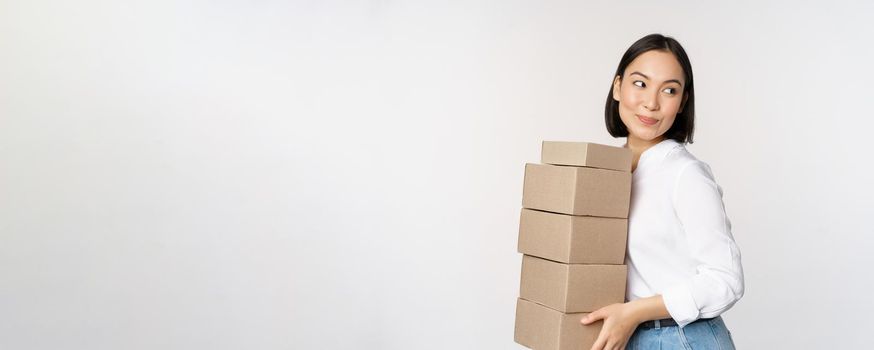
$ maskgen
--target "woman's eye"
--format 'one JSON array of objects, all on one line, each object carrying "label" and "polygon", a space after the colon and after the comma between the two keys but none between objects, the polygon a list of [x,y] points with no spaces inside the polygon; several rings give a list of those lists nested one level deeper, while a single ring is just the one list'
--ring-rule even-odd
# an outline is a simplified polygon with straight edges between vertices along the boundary
[{"label": "woman's eye", "polygon": [[676,93],[676,89],[674,88],[665,88],[667,89],[663,90],[665,92],[672,95]]},{"label": "woman's eye", "polygon": [[637,80],[639,81],[635,81],[632,83],[636,86],[641,87],[645,87],[645,83],[641,81]]}]

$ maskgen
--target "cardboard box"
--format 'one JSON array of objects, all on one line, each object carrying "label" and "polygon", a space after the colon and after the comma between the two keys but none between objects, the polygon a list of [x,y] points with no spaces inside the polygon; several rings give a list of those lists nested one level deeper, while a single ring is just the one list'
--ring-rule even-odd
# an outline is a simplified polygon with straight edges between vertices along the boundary
[{"label": "cardboard box", "polygon": [[627,218],[630,204],[632,174],[628,172],[582,167],[549,165],[528,163],[525,168],[522,207],[565,214],[623,218]]},{"label": "cardboard box", "polygon": [[531,256],[523,255],[520,289],[520,297],[549,307],[564,313],[591,312],[608,305],[625,301],[627,266],[621,265],[565,264]]},{"label": "cardboard box", "polygon": [[542,141],[541,162],[545,164],[564,165],[590,167],[630,172],[632,163],[632,154],[631,150],[627,148],[608,146],[599,144],[583,142]]},{"label": "cardboard box", "polygon": [[518,251],[524,254],[570,264],[624,264],[627,238],[627,219],[584,216],[575,216],[546,212],[523,208],[521,212],[518,242]]},{"label": "cardboard box", "polygon": [[530,301],[519,298],[517,299],[514,341],[529,348],[539,350],[589,350],[597,339],[604,321],[599,321],[589,325],[584,325],[579,322],[587,313],[577,313],[565,314]]}]

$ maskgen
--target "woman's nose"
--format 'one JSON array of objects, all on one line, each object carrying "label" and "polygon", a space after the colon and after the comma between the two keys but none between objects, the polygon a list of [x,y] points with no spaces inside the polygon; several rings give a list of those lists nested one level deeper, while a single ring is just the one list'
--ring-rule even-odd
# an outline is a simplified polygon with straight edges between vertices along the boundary
[{"label": "woman's nose", "polygon": [[647,94],[644,101],[644,107],[649,110],[653,111],[658,109],[659,107],[658,98],[657,94]]}]

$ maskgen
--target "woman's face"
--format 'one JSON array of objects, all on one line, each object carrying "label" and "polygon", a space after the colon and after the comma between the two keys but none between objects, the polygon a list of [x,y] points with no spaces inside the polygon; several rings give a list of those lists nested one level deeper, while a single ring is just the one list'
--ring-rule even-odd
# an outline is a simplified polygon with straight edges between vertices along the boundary
[{"label": "woman's face", "polygon": [[613,99],[618,101],[620,118],[629,132],[629,138],[634,138],[645,141],[660,141],[666,131],[670,129],[675,119],[677,113],[681,111],[686,98],[683,94],[685,84],[683,70],[673,54],[667,51],[651,50],[640,55],[631,62],[626,69],[623,77],[615,77],[613,87]]}]

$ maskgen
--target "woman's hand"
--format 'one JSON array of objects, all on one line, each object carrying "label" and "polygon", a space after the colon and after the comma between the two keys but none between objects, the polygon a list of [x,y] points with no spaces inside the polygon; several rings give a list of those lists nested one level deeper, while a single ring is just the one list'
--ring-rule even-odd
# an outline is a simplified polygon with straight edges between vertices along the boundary
[{"label": "woman's hand", "polygon": [[618,303],[606,306],[591,313],[581,320],[582,324],[588,325],[599,320],[603,319],[604,321],[601,331],[591,350],[623,350],[634,331],[641,321],[637,317],[633,309],[633,306],[628,303]]}]

